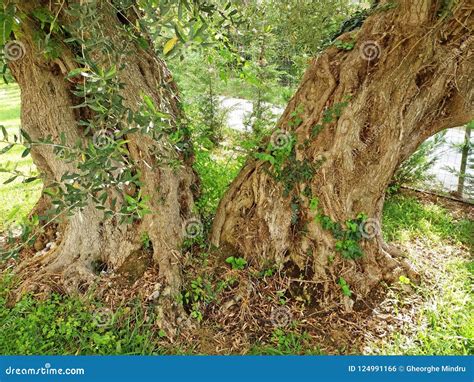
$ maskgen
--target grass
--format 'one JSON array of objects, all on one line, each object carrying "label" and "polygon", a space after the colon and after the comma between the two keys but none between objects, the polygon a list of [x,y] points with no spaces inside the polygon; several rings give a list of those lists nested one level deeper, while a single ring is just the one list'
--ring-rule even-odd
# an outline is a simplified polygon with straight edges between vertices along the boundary
[{"label": "grass", "polygon": [[386,339],[369,344],[370,353],[382,354],[431,355],[474,355],[474,305],[473,298],[474,264],[472,257],[474,230],[474,221],[465,219],[457,219],[446,209],[437,205],[398,195],[388,199],[384,209],[384,232],[386,239],[397,242],[408,250],[409,259],[420,272],[422,279],[419,285],[411,284],[408,292],[396,285],[389,290],[388,300],[393,302],[391,312],[403,324]]},{"label": "grass", "polygon": [[0,284],[0,348],[0,354],[6,355],[17,354],[27,355],[38,354],[49,355],[53,354],[82,355],[122,354],[130,355],[147,354],[159,354],[160,332],[152,324],[154,316],[152,312],[148,312],[138,303],[132,303],[127,307],[122,307],[113,312],[92,301],[84,299],[62,297],[55,294],[45,301],[39,301],[30,296],[26,296],[11,308],[7,308],[8,293],[12,284],[12,279],[5,275]]},{"label": "grass", "polygon": [[[20,178],[8,184],[4,185],[3,183],[12,176],[7,172],[0,172],[0,231],[4,230],[13,224],[22,222],[30,211],[40,196],[41,182],[38,181],[27,184],[23,184]],[[0,125],[4,125],[9,136],[18,135],[20,127],[20,92],[18,86],[14,84],[5,85],[0,83]],[[20,157],[24,149],[22,146],[16,146],[8,152],[0,155],[0,168],[15,169],[24,173],[32,174],[36,172],[36,168],[33,164],[31,155],[24,158]],[[0,150],[7,145],[0,142]]]},{"label": "grass", "polygon": [[323,353],[317,348],[312,348],[310,344],[311,342],[311,336],[306,332],[301,333],[296,330],[287,330],[280,328],[278,328],[273,331],[271,338],[271,343],[267,344],[255,344],[250,350],[249,355],[322,355]]},{"label": "grass", "polygon": [[[377,353],[386,354],[427,355],[474,355],[474,306],[472,298],[472,282],[474,278],[474,263],[454,258],[441,265],[436,272],[436,279],[431,282],[424,282],[418,286],[414,286],[415,292],[421,297],[421,304],[416,307],[417,311],[413,322],[405,324],[399,331],[395,331],[389,338],[379,345]],[[394,294],[399,309],[403,309],[404,300],[402,296]]]},{"label": "grass", "polygon": [[210,220],[216,211],[218,204],[228,186],[237,175],[242,166],[242,161],[237,158],[222,159],[222,156],[213,155],[210,151],[200,150],[196,150],[196,161],[194,167],[200,178],[202,183],[201,188],[201,194],[199,199],[196,203],[198,208],[204,219]]},{"label": "grass", "polygon": [[424,237],[433,242],[437,242],[448,241],[456,243],[464,244],[472,250],[474,247],[474,221],[466,219],[456,219],[444,208],[438,205],[432,204],[424,204],[412,197],[406,197],[399,195],[395,195],[387,200],[384,206],[384,210],[383,231],[385,240],[404,242],[420,237]]}]

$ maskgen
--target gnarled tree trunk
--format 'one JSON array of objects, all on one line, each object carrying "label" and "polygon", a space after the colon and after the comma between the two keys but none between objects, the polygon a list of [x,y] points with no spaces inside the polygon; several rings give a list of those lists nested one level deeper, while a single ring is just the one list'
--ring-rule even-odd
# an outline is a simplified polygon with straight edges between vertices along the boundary
[{"label": "gnarled tree trunk", "polygon": [[[94,264],[100,263],[109,270],[119,271],[124,268],[133,273],[139,268],[137,262],[144,259],[146,264],[157,264],[163,287],[162,295],[169,295],[172,302],[180,291],[180,248],[183,238],[183,223],[192,217],[193,199],[191,188],[196,182],[191,166],[192,159],[185,159],[178,151],[167,148],[167,155],[182,162],[177,168],[160,162],[154,153],[163,146],[147,135],[136,133],[127,136],[128,159],[140,174],[141,192],[149,198],[151,213],[131,224],[120,224],[117,216],[104,221],[103,212],[96,209],[92,201],[80,211],[75,211],[71,217],[58,219],[61,238],[54,249],[38,254],[33,261],[29,259],[20,268],[24,269],[34,263],[42,265],[32,281],[47,282],[51,275],[60,275],[63,283],[72,291],[85,289],[97,280]],[[61,41],[61,58],[51,60],[46,58],[35,40],[35,35],[41,26],[31,15],[41,5],[36,1],[22,1],[18,6],[22,13],[21,30],[14,36],[21,44],[22,54],[9,61],[9,67],[21,90],[21,117],[22,127],[34,141],[51,136],[54,142],[59,143],[61,135],[65,135],[67,143],[72,144],[79,139],[90,143],[92,134],[86,136],[78,123],[90,110],[72,108],[84,101],[71,93],[75,88],[74,81],[64,79],[69,72],[78,67],[72,46]],[[124,26],[134,29],[134,23],[130,21],[107,1],[99,1],[95,11],[100,19],[103,38],[116,48],[122,46],[124,41],[129,41],[122,57],[124,69],[120,71],[120,82],[124,84],[120,93],[127,107],[136,111],[143,102],[143,94],[151,98],[159,110],[169,113],[177,121],[180,115],[180,109],[176,87],[164,62],[156,58],[152,48],[144,49],[125,32]],[[58,180],[68,171],[77,171],[77,163],[66,163],[57,157],[49,145],[35,145],[31,152],[35,164],[41,172],[45,185]],[[67,25],[74,21],[66,9],[73,3],[52,5],[51,13],[56,14],[58,22]],[[107,54],[99,48],[94,54],[98,63],[107,61]],[[144,234],[148,235],[152,252],[148,253],[141,238]],[[46,202],[40,209],[47,205],[47,198],[43,197],[41,202]],[[83,31],[87,35],[89,26],[85,25]],[[132,21],[136,15],[131,14],[127,17]],[[48,7],[52,3],[44,2],[43,6]]]},{"label": "gnarled tree trunk", "polygon": [[[300,272],[319,286],[320,299],[338,301],[342,295],[337,284],[343,278],[357,298],[363,298],[382,280],[391,280],[410,271],[392,248],[385,245],[379,228],[386,188],[396,169],[424,140],[443,129],[462,125],[474,118],[472,80],[474,72],[472,56],[474,40],[471,36],[473,23],[472,7],[468,1],[459,1],[445,19],[437,15],[440,2],[431,0],[400,0],[394,8],[383,8],[367,18],[361,29],[344,34],[337,39],[349,46],[355,41],[354,49],[348,50],[333,46],[313,60],[306,72],[299,88],[278,123],[279,132],[272,136],[273,149],[270,154],[276,157],[279,149],[292,142],[289,133],[295,136],[294,158],[287,158],[281,167],[288,175],[275,179],[276,168],[267,161],[250,160],[233,183],[221,202],[213,225],[212,243],[230,254],[244,256],[249,262],[262,266],[274,263]],[[370,219],[360,225],[362,256],[353,260],[341,256],[341,238],[335,239],[333,231],[321,227],[325,216],[346,230],[350,229],[344,222],[356,219],[362,212]]]}]

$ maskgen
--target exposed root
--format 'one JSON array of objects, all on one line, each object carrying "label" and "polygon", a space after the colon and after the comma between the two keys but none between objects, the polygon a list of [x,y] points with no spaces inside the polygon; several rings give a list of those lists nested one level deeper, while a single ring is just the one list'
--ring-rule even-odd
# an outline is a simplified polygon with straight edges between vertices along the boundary
[{"label": "exposed root", "polygon": [[[289,262],[279,271],[268,276],[256,265],[250,265],[247,269],[238,271],[230,269],[222,260],[222,256],[213,256],[207,260],[205,268],[200,264],[191,265],[186,271],[186,278],[188,283],[200,277],[204,279],[213,275],[220,275],[219,280],[228,286],[209,303],[199,305],[205,318],[199,330],[184,330],[178,338],[178,342],[196,351],[214,354],[246,354],[252,351],[252,346],[257,343],[275,345],[275,334],[280,328],[286,333],[293,333],[298,336],[308,334],[310,339],[307,345],[322,352],[332,354],[361,351],[367,328],[367,321],[386,296],[387,286],[385,282],[398,283],[402,274],[414,282],[418,280],[418,274],[408,262],[401,248],[385,244],[378,255],[369,255],[358,261],[344,259],[340,256],[335,256],[331,265],[325,268],[325,275],[308,272]],[[346,279],[351,289],[351,296],[344,295],[338,282],[340,275]],[[275,320],[275,311],[280,315],[280,320]],[[217,280],[210,282],[215,285]]]},{"label": "exposed root", "polygon": [[408,261],[407,257],[400,248],[393,244],[389,244],[383,243],[381,249],[381,256],[383,260],[382,265],[385,265],[384,280],[390,283],[398,281],[401,275],[409,278],[412,282],[417,283],[420,281],[420,275],[413,265]]}]

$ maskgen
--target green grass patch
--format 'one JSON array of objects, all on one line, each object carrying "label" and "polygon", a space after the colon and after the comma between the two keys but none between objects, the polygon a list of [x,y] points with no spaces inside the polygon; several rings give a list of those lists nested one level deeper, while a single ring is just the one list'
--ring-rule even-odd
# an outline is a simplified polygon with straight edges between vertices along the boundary
[{"label": "green grass patch", "polygon": [[383,228],[384,238],[388,241],[396,241],[405,242],[418,237],[423,237],[435,242],[447,241],[453,243],[461,243],[467,245],[472,249],[474,245],[474,221],[465,219],[455,219],[449,211],[442,207],[434,204],[425,204],[412,197],[408,197],[399,195],[388,198],[384,206],[383,221]]},{"label": "green grass patch", "polygon": [[[42,183],[39,181],[27,184],[22,183],[22,179],[20,178],[6,185],[2,184],[12,176],[7,172],[0,172],[0,232],[4,230],[14,223],[18,223],[23,221],[31,210],[38,199],[42,188]],[[10,84],[8,85],[0,84],[0,125],[5,126],[9,136],[19,135],[20,124],[20,90],[16,84]],[[0,168],[15,169],[25,174],[35,174],[37,171],[30,156],[23,158],[21,155],[24,150],[24,146],[15,146],[6,153],[0,155]],[[7,145],[0,142],[0,150]]]},{"label": "green grass patch", "polygon": [[[437,268],[434,273],[434,280],[430,280],[414,287],[414,293],[422,297],[422,303],[411,307],[417,311],[411,318],[411,322],[406,322],[402,328],[393,332],[391,336],[378,343],[372,344],[375,354],[400,355],[474,355],[474,305],[472,295],[472,289],[474,278],[473,270],[474,263],[454,258],[443,264],[437,264]],[[402,310],[407,301],[402,294],[392,291],[390,298],[397,300],[394,314],[398,309]]]},{"label": "green grass patch", "polygon": [[6,276],[0,284],[0,354],[7,355],[31,355],[35,354],[52,355],[91,355],[114,354],[133,355],[160,354],[159,341],[164,334],[157,329],[153,322],[155,316],[152,311],[148,311],[137,302],[113,311],[104,308],[92,301],[69,297],[64,297],[54,294],[47,300],[39,301],[28,295],[24,297],[12,307],[7,307],[7,296],[12,283],[11,277]]},{"label": "green grass patch", "polygon": [[[474,306],[473,299],[474,263],[471,258],[474,235],[474,221],[465,219],[457,219],[445,208],[429,203],[421,202],[411,197],[397,195],[388,199],[384,207],[383,226],[385,238],[389,241],[398,241],[410,247],[410,242],[416,239],[424,245],[423,250],[415,245],[409,258],[424,275],[420,285],[412,285],[412,292],[407,294],[395,287],[390,290],[389,299],[396,302],[393,308],[393,315],[412,310],[401,315],[407,320],[401,329],[396,330],[387,338],[370,346],[375,354],[426,355],[474,355]],[[416,303],[410,302],[414,296]]]},{"label": "green grass patch", "polygon": [[292,330],[285,330],[281,328],[278,328],[274,330],[268,343],[262,343],[254,345],[248,354],[255,355],[322,355],[323,353],[317,348],[313,348],[311,344],[311,336],[306,332],[302,333]]},{"label": "green grass patch", "polygon": [[194,167],[200,178],[201,182],[201,192],[199,200],[196,203],[199,210],[205,219],[211,220],[217,208],[219,202],[230,184],[237,175],[240,170],[243,163],[243,157],[230,157],[209,151],[203,150],[196,150],[196,159]]}]

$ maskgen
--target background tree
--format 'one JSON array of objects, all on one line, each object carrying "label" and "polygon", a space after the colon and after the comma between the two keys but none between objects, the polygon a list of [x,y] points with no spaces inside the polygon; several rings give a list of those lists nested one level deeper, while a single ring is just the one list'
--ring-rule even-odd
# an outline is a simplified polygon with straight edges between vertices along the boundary
[{"label": "background tree", "polygon": [[251,61],[252,56],[256,56],[268,66],[273,66],[281,72],[281,81],[296,87],[310,59],[330,43],[332,37],[340,28],[344,20],[349,18],[358,7],[347,1],[334,0],[324,1],[299,0],[285,1],[271,0],[263,1],[249,0],[242,2],[241,9],[248,31],[240,27],[232,37],[232,41],[238,48],[241,55]]},{"label": "background tree", "polygon": [[459,179],[458,180],[457,193],[456,191],[457,196],[462,198],[466,187],[466,192],[468,196],[472,196],[472,178],[467,172],[468,168],[472,168],[472,160],[469,159],[469,155],[471,148],[471,138],[472,128],[473,122],[471,121],[465,128],[465,137],[464,142],[461,148],[461,161],[460,168],[458,174]]}]

